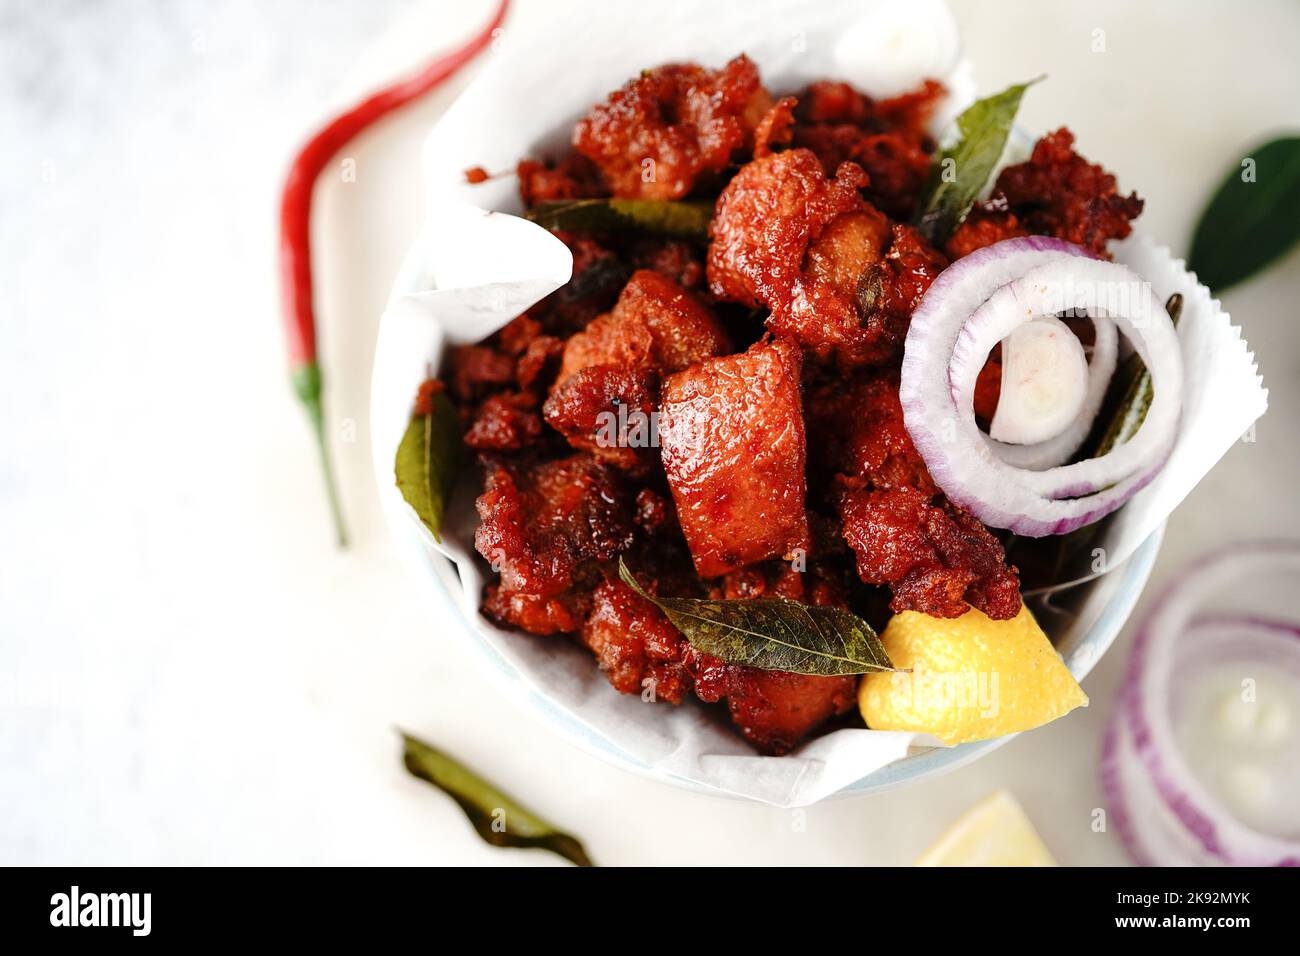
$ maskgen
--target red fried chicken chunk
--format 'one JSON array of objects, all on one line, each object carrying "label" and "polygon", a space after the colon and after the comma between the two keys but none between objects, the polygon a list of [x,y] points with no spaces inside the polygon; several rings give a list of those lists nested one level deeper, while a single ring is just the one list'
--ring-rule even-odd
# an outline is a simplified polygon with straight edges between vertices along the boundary
[{"label": "red fried chicken chunk", "polygon": [[565,345],[560,370],[544,409],[547,424],[566,436],[570,443],[629,471],[645,471],[653,461],[657,435],[656,409],[660,373],[676,372],[703,359],[731,350],[729,339],[709,309],[672,279],[651,270],[639,270],[632,275],[611,312],[593,319],[584,330],[572,336]]},{"label": "red fried chicken chunk", "polygon": [[892,610],[917,610],[936,617],[959,617],[972,604],[993,619],[1012,619],[1020,610],[1019,582],[1015,569],[1007,566],[1001,543],[973,516],[943,499],[911,487],[880,490],[845,490],[840,499],[840,510],[845,538],[856,554],[860,578],[870,584],[889,584],[893,592]]},{"label": "red fried chicken chunk", "polygon": [[582,368],[555,387],[543,407],[546,423],[565,436],[572,446],[589,450],[598,457],[624,470],[639,473],[648,470],[654,460],[658,379],[654,371],[644,366],[603,364]]},{"label": "red fried chicken chunk", "polygon": [[786,753],[818,726],[830,718],[848,712],[855,704],[858,678],[852,675],[829,677],[810,676],[727,664],[714,657],[699,654],[689,647],[686,654],[686,665],[694,677],[696,694],[705,702],[715,702],[725,699],[733,721],[745,736],[767,754],[778,755]]},{"label": "red fried chicken chunk", "polygon": [[895,225],[858,195],[867,178],[856,164],[843,163],[833,180],[827,178],[817,157],[807,149],[794,149],[758,158],[741,169],[720,196],[711,229],[708,271],[711,290],[722,299],[771,309],[767,327],[779,335],[789,335],[822,360],[833,355],[843,369],[885,363],[899,357],[912,308],[947,261],[907,226]]},{"label": "red fried chicken chunk", "polygon": [[652,270],[639,270],[631,276],[611,311],[592,320],[585,329],[570,337],[565,348],[557,383],[561,383],[582,368],[595,365],[645,366],[664,373],[678,371],[705,358],[725,353],[731,348],[727,335],[707,307],[671,278]]},{"label": "red fried chicken chunk", "polygon": [[892,217],[903,221],[911,218],[917,198],[928,176],[934,144],[925,127],[945,88],[932,79],[915,91],[889,100],[873,101],[844,83],[825,81],[812,84],[799,98],[793,130],[793,145],[808,148],[817,155],[828,175],[848,160],[864,168],[869,180],[865,190],[868,200]]},{"label": "red fried chicken chunk", "polygon": [[653,603],[641,597],[620,581],[608,581],[597,587],[593,595],[592,609],[581,631],[581,639],[593,652],[612,686],[620,692],[650,695],[651,699],[679,703],[691,687],[691,678],[683,663],[683,656],[688,647],[684,638]]},{"label": "red fried chicken chunk", "polygon": [[690,64],[670,64],[646,71],[611,94],[605,103],[597,105],[575,128],[572,141],[576,150],[594,162],[615,197],[677,199],[688,195],[700,180],[719,174],[752,140],[753,130],[770,105],[770,97],[762,87],[756,65],[742,54],[717,71]]},{"label": "red fried chicken chunk", "polygon": [[751,563],[809,548],[809,530],[805,512],[805,441],[800,400],[801,354],[793,341],[761,341],[744,353],[706,360],[666,379],[662,391],[660,439],[662,460],[676,504],[679,520],[700,577],[714,577]]},{"label": "red fried chicken chunk", "polygon": [[976,207],[950,238],[946,248],[955,258],[1005,238],[1031,234],[1049,235],[1084,247],[1104,256],[1109,239],[1126,237],[1131,231],[1130,222],[1143,210],[1144,203],[1134,192],[1126,197],[1118,193],[1116,178],[1098,165],[1091,164],[1073,150],[1074,136],[1064,127],[1038,140],[1028,161],[1006,167],[996,181],[992,200]]},{"label": "red fried chicken chunk", "polygon": [[899,372],[890,370],[820,387],[808,397],[808,427],[818,472],[837,476],[831,484],[842,523],[842,534],[856,555],[858,574],[865,583],[891,586],[893,611],[916,610],[938,617],[959,617],[970,603],[995,619],[1013,618],[1020,608],[1018,574],[1006,564],[1003,546],[976,518],[942,498],[907,433],[898,394]]},{"label": "red fried chicken chunk", "polygon": [[542,435],[542,419],[538,413],[536,396],[526,393],[503,393],[487,398],[480,407],[464,439],[466,445],[477,451],[495,451],[518,450],[538,442]]},{"label": "red fried chicken chunk", "polygon": [[499,620],[539,634],[575,630],[580,626],[583,603],[572,591],[584,562],[608,560],[630,545],[633,532],[632,501],[617,471],[588,455],[578,454],[566,459],[527,466],[494,467],[489,471],[485,490],[475,503],[482,522],[475,535],[476,550],[500,573],[500,586],[489,593],[484,610]]},{"label": "red fried chicken chunk", "polygon": [[937,491],[923,460],[916,451],[906,428],[898,395],[899,375],[895,370],[829,381],[810,391],[806,399],[806,411],[811,463],[821,478],[837,474],[867,481],[878,488],[911,487],[933,494]]}]

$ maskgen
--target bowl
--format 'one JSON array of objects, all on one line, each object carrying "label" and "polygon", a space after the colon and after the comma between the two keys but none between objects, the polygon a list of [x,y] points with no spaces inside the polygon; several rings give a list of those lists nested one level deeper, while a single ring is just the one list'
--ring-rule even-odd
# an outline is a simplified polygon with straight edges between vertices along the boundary
[{"label": "bowl", "polygon": [[[455,631],[442,630],[439,640],[467,641],[502,691],[561,737],[603,760],[649,778],[704,793],[731,795],[679,773],[653,765],[629,751],[616,737],[584,719],[581,709],[557,700],[481,630],[477,617],[477,582],[462,581],[461,572],[409,509],[393,481],[393,460],[418,383],[439,364],[448,332],[425,314],[402,308],[403,296],[437,287],[434,275],[440,238],[430,224],[417,237],[400,268],[377,339],[371,391],[371,429],[373,462],[384,509],[395,542],[430,607],[440,621],[455,620]],[[1070,626],[1052,637],[1075,679],[1084,679],[1122,630],[1151,572],[1164,530],[1162,524],[1123,564],[1088,585]],[[951,747],[911,748],[907,755],[835,788],[832,797],[868,794],[907,785],[970,763],[1005,743],[1013,735]],[[474,495],[478,492],[467,482],[455,495]],[[588,656],[585,665],[605,684]],[[607,685],[602,691],[618,697]],[[533,639],[520,633],[520,642]]]}]

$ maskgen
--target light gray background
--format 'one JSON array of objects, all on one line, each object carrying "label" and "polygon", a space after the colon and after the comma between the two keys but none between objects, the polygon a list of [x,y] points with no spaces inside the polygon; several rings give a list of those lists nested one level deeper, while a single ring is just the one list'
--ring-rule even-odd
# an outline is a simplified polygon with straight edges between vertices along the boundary
[{"label": "light gray background", "polygon": [[[458,754],[583,838],[597,861],[612,863],[908,863],[967,805],[1001,785],[1016,793],[1063,864],[1122,863],[1116,837],[1091,832],[1099,741],[1132,636],[1126,633],[1085,684],[1093,706],[1010,744],[982,762],[905,792],[827,804],[799,814],[690,795],[616,771],[558,741],[502,698],[458,640],[459,622],[419,607],[382,528],[369,467],[364,398],[375,323],[399,256],[419,222],[418,143],[447,97],[425,101],[356,143],[357,182],[322,181],[317,264],[335,442],[355,546],[344,554],[333,549],[307,430],[286,386],[275,271],[275,214],[280,179],[294,147],[320,119],[420,55],[466,34],[490,3],[369,2],[0,2],[0,863],[341,862],[551,864],[546,854],[486,848],[451,802],[401,771],[394,726],[408,727]],[[1030,132],[1068,123],[1086,155],[1103,162],[1148,200],[1142,227],[1182,252],[1206,192],[1267,132],[1300,128],[1300,6],[1290,2],[954,2],[983,92],[1045,72],[1021,113]],[[1171,522],[1155,584],[1201,548],[1248,534],[1300,532],[1296,505],[1300,258],[1296,255],[1224,299],[1257,352],[1273,402],[1254,444],[1238,445]],[[1106,52],[1091,52],[1096,29],[1105,30]]]}]

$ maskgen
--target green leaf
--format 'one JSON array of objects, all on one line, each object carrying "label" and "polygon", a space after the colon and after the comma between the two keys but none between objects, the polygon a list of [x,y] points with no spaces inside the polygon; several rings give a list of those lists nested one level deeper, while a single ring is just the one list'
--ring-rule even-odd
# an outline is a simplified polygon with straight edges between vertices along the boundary
[{"label": "green leaf", "polygon": [[396,484],[404,497],[438,541],[443,516],[460,468],[462,456],[462,444],[458,419],[455,410],[444,393],[438,392],[431,396],[431,413],[423,416],[413,416],[398,448],[395,463]]},{"label": "green leaf", "polygon": [[413,775],[441,789],[457,802],[483,840],[496,847],[533,848],[543,849],[559,855],[582,867],[594,866],[580,841],[546,821],[452,758],[419,739],[403,733],[405,768]]},{"label": "green leaf", "polygon": [[528,219],[552,230],[598,232],[621,232],[632,231],[705,241],[715,206],[710,202],[613,199],[593,199],[541,203],[526,214]]},{"label": "green leaf", "polygon": [[620,557],[619,577],[642,597],[656,604],[696,650],[718,657],[727,663],[809,675],[830,676],[895,670],[884,647],[871,626],[844,608],[805,605],[785,598],[767,598],[717,601],[687,598],[660,598],[643,591]]},{"label": "green leaf", "polygon": [[1003,151],[1025,90],[1039,79],[1014,85],[998,94],[976,101],[957,118],[958,140],[936,156],[918,205],[917,228],[933,244],[942,244],[966,216],[984,188],[992,171]]},{"label": "green leaf", "polygon": [[1300,137],[1292,136],[1273,140],[1254,149],[1225,178],[1203,212],[1194,234],[1188,266],[1215,293],[1251,276],[1280,257],[1300,240]]}]

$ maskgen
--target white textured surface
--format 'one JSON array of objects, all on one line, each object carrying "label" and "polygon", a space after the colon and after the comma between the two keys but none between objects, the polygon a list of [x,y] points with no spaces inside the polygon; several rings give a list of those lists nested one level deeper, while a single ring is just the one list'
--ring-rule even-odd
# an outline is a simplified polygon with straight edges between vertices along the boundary
[{"label": "white textured surface", "polygon": [[[464,33],[489,4],[309,3],[138,6],[121,0],[91,8],[70,3],[10,4],[0,15],[0,681],[0,862],[552,862],[546,855],[484,847],[451,803],[402,773],[391,728],[404,725],[459,754],[584,838],[598,862],[907,863],[967,805],[1000,785],[1013,789],[1062,863],[1122,862],[1115,835],[1091,832],[1100,732],[1124,664],[1127,634],[1085,683],[1093,706],[946,777],[903,791],[791,813],[696,796],[636,779],[569,748],[507,706],[456,639],[459,623],[419,606],[386,542],[367,461],[364,401],[374,326],[397,262],[419,221],[418,148],[438,97],[383,125],[353,147],[358,181],[321,188],[318,270],[334,433],[356,546],[344,555],[332,549],[307,432],[284,382],[275,282],[274,215],[279,180],[294,144],[335,105],[392,69],[388,50],[420,51]],[[1278,129],[1300,127],[1299,7],[1286,2],[1113,3],[955,5],[982,92],[1046,71],[1021,113],[1027,130],[1069,124],[1085,154],[1104,162],[1147,199],[1146,231],[1181,251],[1206,193],[1249,144]],[[1300,257],[1296,255],[1224,299],[1257,352],[1273,405],[1253,444],[1238,445],[1171,522],[1155,581],[1200,548],[1242,534],[1300,533],[1295,423],[1300,407],[1300,337],[1291,304],[1300,294]],[[1105,30],[1106,53],[1092,53],[1096,30]]]}]

